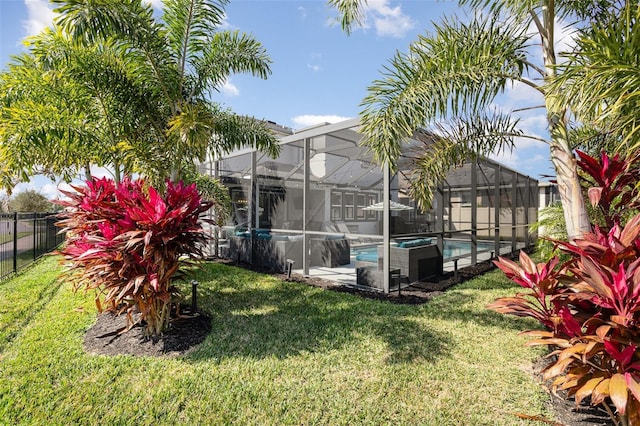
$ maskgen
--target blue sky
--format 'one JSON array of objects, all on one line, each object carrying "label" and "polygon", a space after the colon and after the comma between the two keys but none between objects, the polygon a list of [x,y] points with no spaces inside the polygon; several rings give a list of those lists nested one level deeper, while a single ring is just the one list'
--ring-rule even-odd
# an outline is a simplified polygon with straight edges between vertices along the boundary
[{"label": "blue sky", "polygon": [[[324,0],[232,0],[227,7],[225,26],[252,34],[264,45],[273,61],[271,76],[266,80],[243,75],[233,75],[213,98],[238,113],[274,121],[279,124],[297,129],[321,122],[333,122],[356,116],[361,109],[359,105],[372,81],[381,76],[380,72],[397,50],[405,51],[418,34],[432,31],[432,22],[445,15],[455,14],[466,20],[465,11],[458,8],[456,2],[424,0],[399,1],[391,0],[370,0],[364,27],[347,36],[335,22],[336,12],[329,8]],[[19,53],[23,48],[22,41],[26,36],[35,34],[52,22],[54,15],[47,0],[0,0],[0,59],[3,69],[10,60],[10,55]],[[518,141],[518,150],[493,157],[510,167],[538,179],[543,175],[553,174],[547,145],[529,140]],[[523,86],[516,86],[499,99],[499,107],[508,111],[524,106],[529,106],[537,94]],[[546,121],[543,109],[524,113],[521,125],[530,133],[546,138]],[[29,184],[22,184],[17,190],[36,187],[49,196],[55,193],[55,184],[39,179]],[[148,0],[159,10],[162,0]]]}]

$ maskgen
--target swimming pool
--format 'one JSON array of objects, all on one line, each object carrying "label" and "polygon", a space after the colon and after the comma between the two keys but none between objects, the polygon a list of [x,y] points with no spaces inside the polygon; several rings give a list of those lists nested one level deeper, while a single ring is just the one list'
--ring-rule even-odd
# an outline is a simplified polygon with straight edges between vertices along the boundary
[{"label": "swimming pool", "polygon": [[[471,241],[449,240],[444,240],[443,255],[444,262],[445,260],[452,258],[471,254]],[[377,248],[379,246],[366,246],[368,247],[352,248],[352,256],[354,256],[356,260],[361,261],[377,262],[378,255]],[[478,242],[477,245],[478,252],[490,251],[494,249],[494,242]]]}]

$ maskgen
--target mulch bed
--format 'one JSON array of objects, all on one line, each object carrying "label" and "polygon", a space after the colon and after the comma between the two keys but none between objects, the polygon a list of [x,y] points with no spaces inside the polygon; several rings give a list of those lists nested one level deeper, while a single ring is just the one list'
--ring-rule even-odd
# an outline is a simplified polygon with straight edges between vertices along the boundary
[{"label": "mulch bed", "polygon": [[183,356],[192,350],[206,338],[211,329],[211,316],[201,311],[193,313],[186,306],[181,309],[181,316],[172,319],[169,329],[162,336],[150,338],[144,335],[144,326],[139,323],[126,332],[127,320],[125,315],[117,316],[110,312],[104,312],[98,315],[96,322],[87,332],[84,337],[83,345],[86,352],[96,355],[114,355],[125,354],[138,356],[171,357]]},{"label": "mulch bed", "polygon": [[[117,316],[106,312],[99,315],[96,322],[86,333],[84,339],[84,348],[89,353],[99,355],[112,355],[125,354],[137,356],[171,357],[182,356],[188,353],[204,340],[211,329],[211,317],[206,313],[200,311],[194,314],[189,311],[189,307],[185,306],[182,310],[182,317],[172,320],[170,329],[160,337],[150,338],[144,336],[142,325],[138,324],[125,333],[119,333],[127,324],[125,316]],[[491,262],[487,261],[473,266],[459,269],[457,279],[451,273],[404,288],[399,292],[386,294],[340,285],[333,281],[293,274],[290,280],[326,289],[394,303],[412,305],[425,303],[451,287],[496,268]],[[573,401],[550,394],[550,406],[559,422],[552,422],[542,418],[530,418],[556,426],[609,426],[613,424],[604,410],[587,406],[576,407]],[[286,274],[253,268],[245,263],[239,266],[259,272],[271,274],[283,280],[287,280]],[[540,372],[544,366],[545,360],[541,360],[532,367],[533,373],[537,380],[541,381]],[[222,259],[212,259],[212,261],[233,265],[237,263]]]},{"label": "mulch bed", "polygon": [[613,426],[614,424],[605,409],[588,405],[589,398],[586,398],[580,406],[576,406],[574,398],[567,399],[566,395],[566,391],[558,391],[555,396],[550,389],[550,383],[542,383],[542,370],[549,364],[550,360],[546,358],[541,358],[532,366],[535,379],[539,381],[543,387],[549,394],[549,405],[551,410],[559,421],[558,423],[554,423],[550,422],[550,424],[562,426]]}]

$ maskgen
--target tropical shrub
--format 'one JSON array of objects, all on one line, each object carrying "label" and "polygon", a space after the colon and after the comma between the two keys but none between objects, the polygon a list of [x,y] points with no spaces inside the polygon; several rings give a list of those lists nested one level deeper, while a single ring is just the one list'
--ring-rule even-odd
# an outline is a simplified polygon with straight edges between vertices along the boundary
[{"label": "tropical shrub", "polygon": [[209,209],[211,203],[202,201],[195,186],[168,182],[164,196],[151,187],[146,187],[144,181],[126,178],[117,186],[112,180],[95,178],[82,187],[74,187],[75,192],[63,192],[70,200],[58,202],[67,208],[60,215],[58,224],[66,234],[66,243],[60,251],[67,266],[67,275],[77,289],[96,290],[96,305],[99,311],[105,310],[127,315],[129,328],[137,322],[144,322],[146,335],[158,335],[169,326],[172,297],[177,294],[177,289],[171,282],[184,277],[185,267],[202,256],[207,237],[199,223],[199,215]]},{"label": "tropical shrub", "polygon": [[552,350],[550,357],[552,361],[543,371],[543,379],[551,381],[552,391],[564,390],[579,404],[589,398],[591,405],[602,405],[617,425],[640,424],[640,295],[640,213],[627,220],[627,211],[638,209],[639,201],[637,184],[640,180],[640,156],[624,160],[618,156],[610,157],[604,153],[597,159],[579,152],[579,168],[584,172],[583,180],[586,192],[593,206],[599,210],[603,219],[600,225],[594,225],[592,231],[570,242],[556,241],[560,249],[570,257],[561,264],[556,256],[547,262],[535,263],[522,251],[519,264],[501,257],[495,263],[508,277],[527,290],[512,297],[500,298],[488,307],[502,313],[534,318],[545,328],[524,333],[535,338],[527,345],[548,345]]}]

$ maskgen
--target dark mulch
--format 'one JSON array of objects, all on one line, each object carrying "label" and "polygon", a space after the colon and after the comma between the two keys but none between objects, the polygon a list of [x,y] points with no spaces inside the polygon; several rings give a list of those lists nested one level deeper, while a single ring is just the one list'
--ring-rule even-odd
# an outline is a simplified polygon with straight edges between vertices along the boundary
[{"label": "dark mulch", "polygon": [[204,340],[211,330],[211,316],[203,312],[191,313],[187,308],[183,308],[180,316],[176,317],[171,320],[170,328],[161,336],[151,338],[144,336],[144,326],[139,323],[126,332],[127,320],[125,315],[117,316],[109,312],[104,312],[98,315],[96,322],[87,332],[84,337],[83,345],[86,352],[97,355],[113,355],[124,354],[140,356],[155,356],[174,357],[184,355]]},{"label": "dark mulch", "polygon": [[[211,317],[202,311],[192,316],[187,306],[182,308],[183,317],[172,320],[170,329],[160,337],[151,339],[144,336],[142,325],[137,325],[125,333],[117,334],[127,325],[125,316],[117,317],[110,313],[103,313],[99,315],[95,324],[89,329],[84,338],[84,348],[89,353],[103,355],[127,354],[137,356],[153,356],[172,357],[185,355],[205,339],[211,328]],[[387,295],[357,288],[343,286],[328,280],[293,274],[290,280],[326,289],[399,304],[419,304],[424,303],[455,285],[493,269],[494,265],[487,261],[473,266],[460,269],[457,278],[451,273],[419,283]],[[536,419],[557,426],[609,426],[613,424],[604,410],[583,405],[577,408],[574,402],[550,393],[550,407],[559,422],[551,422],[541,418]],[[254,268],[246,264],[237,265],[264,273],[269,273],[283,280],[287,279],[286,274]],[[540,380],[540,372],[544,365],[542,360],[533,366],[535,378]],[[212,261],[235,265],[235,263],[220,259],[212,259]]]},{"label": "dark mulch", "polygon": [[574,398],[567,398],[567,391],[559,391],[554,395],[550,388],[550,383],[542,383],[542,371],[548,364],[550,360],[546,358],[542,358],[533,365],[533,373],[536,379],[541,382],[543,387],[549,394],[550,399],[549,403],[551,410],[559,421],[558,425],[569,426],[613,426],[614,424],[605,409],[588,405],[589,399],[585,399],[580,406],[576,406]]},{"label": "dark mulch", "polygon": [[581,404],[580,406],[576,406],[574,399],[566,399],[560,396],[550,394],[550,403],[551,408],[559,422],[555,424],[566,426],[613,426],[614,424],[604,409]]}]

